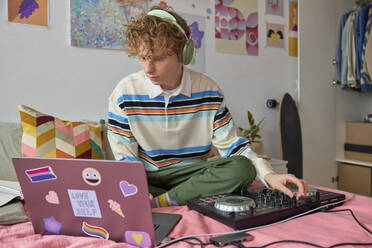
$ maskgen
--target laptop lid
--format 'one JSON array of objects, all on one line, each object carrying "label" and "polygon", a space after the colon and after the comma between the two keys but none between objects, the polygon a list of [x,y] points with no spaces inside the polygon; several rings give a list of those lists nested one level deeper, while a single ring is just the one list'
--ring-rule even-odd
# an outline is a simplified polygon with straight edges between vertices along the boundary
[{"label": "laptop lid", "polygon": [[182,217],[182,215],[178,214],[159,213],[153,212],[155,213],[152,213],[154,225],[155,230],[156,242],[157,245],[161,244],[164,239],[165,238],[166,238],[169,233]]},{"label": "laptop lid", "polygon": [[140,162],[100,160],[15,157],[13,162],[22,190],[27,207],[35,232],[42,234],[59,234],[77,236],[88,236],[128,243],[141,247],[149,247],[157,244],[154,231],[154,227],[151,209],[149,202],[149,195],[144,165]]}]

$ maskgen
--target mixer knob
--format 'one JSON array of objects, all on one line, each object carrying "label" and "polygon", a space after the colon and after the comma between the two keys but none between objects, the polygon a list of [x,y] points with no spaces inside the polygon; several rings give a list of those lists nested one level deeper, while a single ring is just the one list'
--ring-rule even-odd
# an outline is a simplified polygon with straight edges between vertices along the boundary
[{"label": "mixer knob", "polygon": [[319,201],[320,199],[320,192],[318,190],[316,193],[316,200]]}]

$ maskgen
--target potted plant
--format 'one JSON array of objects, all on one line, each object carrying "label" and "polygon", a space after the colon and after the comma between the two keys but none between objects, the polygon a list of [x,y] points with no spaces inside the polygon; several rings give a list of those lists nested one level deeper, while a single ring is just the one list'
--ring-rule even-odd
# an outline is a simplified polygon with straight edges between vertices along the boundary
[{"label": "potted plant", "polygon": [[262,119],[256,124],[253,116],[251,112],[249,111],[247,112],[249,128],[247,129],[240,127],[239,128],[240,131],[242,136],[246,138],[250,141],[252,145],[252,149],[258,154],[262,154],[262,142],[256,139],[260,139],[261,137],[259,133],[260,129],[260,127],[264,121],[266,117]]}]

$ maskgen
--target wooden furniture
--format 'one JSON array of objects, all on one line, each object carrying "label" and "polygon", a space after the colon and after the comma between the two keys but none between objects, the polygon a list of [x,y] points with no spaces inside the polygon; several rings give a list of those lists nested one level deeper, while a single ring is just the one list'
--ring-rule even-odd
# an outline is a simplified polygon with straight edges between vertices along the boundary
[{"label": "wooden furniture", "polygon": [[336,159],[337,162],[339,162],[338,171],[338,189],[358,194],[368,196],[372,196],[372,162],[359,160],[342,158],[343,159]]}]

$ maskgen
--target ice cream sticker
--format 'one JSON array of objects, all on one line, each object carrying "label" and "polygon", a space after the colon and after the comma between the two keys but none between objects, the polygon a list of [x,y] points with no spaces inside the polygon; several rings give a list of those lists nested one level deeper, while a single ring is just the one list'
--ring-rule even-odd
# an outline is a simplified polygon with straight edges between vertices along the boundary
[{"label": "ice cream sticker", "polygon": [[99,172],[96,169],[92,168],[85,168],[82,173],[82,176],[85,182],[90,185],[92,186],[96,186],[100,184],[101,182],[101,176]]},{"label": "ice cream sticker", "polygon": [[44,226],[45,230],[52,233],[57,234],[61,233],[60,232],[61,227],[62,229],[62,224],[55,219],[56,218],[52,216],[48,218],[43,218]]},{"label": "ice cream sticker", "polygon": [[57,177],[50,166],[46,166],[44,167],[43,167],[27,170],[25,172],[28,177],[31,181],[32,183],[45,181],[48,180],[53,180],[57,179]]},{"label": "ice cream sticker", "polygon": [[96,192],[94,191],[88,190],[84,190],[68,189],[68,193],[73,211],[74,215],[78,217],[82,217],[101,218],[101,213],[97,199]]},{"label": "ice cream sticker", "polygon": [[131,196],[137,194],[138,191],[137,186],[133,185],[134,184],[130,184],[126,181],[124,180],[120,182],[120,188],[125,198],[126,197]]},{"label": "ice cream sticker", "polygon": [[109,201],[108,199],[108,202],[112,211],[113,211],[119,215],[124,218],[125,216],[123,212],[119,203],[115,201],[110,199]]},{"label": "ice cream sticker", "polygon": [[95,237],[103,239],[107,239],[109,238],[109,234],[104,228],[96,226],[91,225],[87,224],[89,223],[83,222],[82,227],[82,231],[89,236]]},{"label": "ice cream sticker", "polygon": [[59,199],[57,193],[54,191],[49,191],[47,195],[46,194],[45,199],[48,203],[53,204],[59,204]]},{"label": "ice cream sticker", "polygon": [[151,240],[149,234],[145,232],[135,231],[126,231],[125,234],[125,239],[126,243],[139,247],[143,248],[147,248],[151,247]]}]

